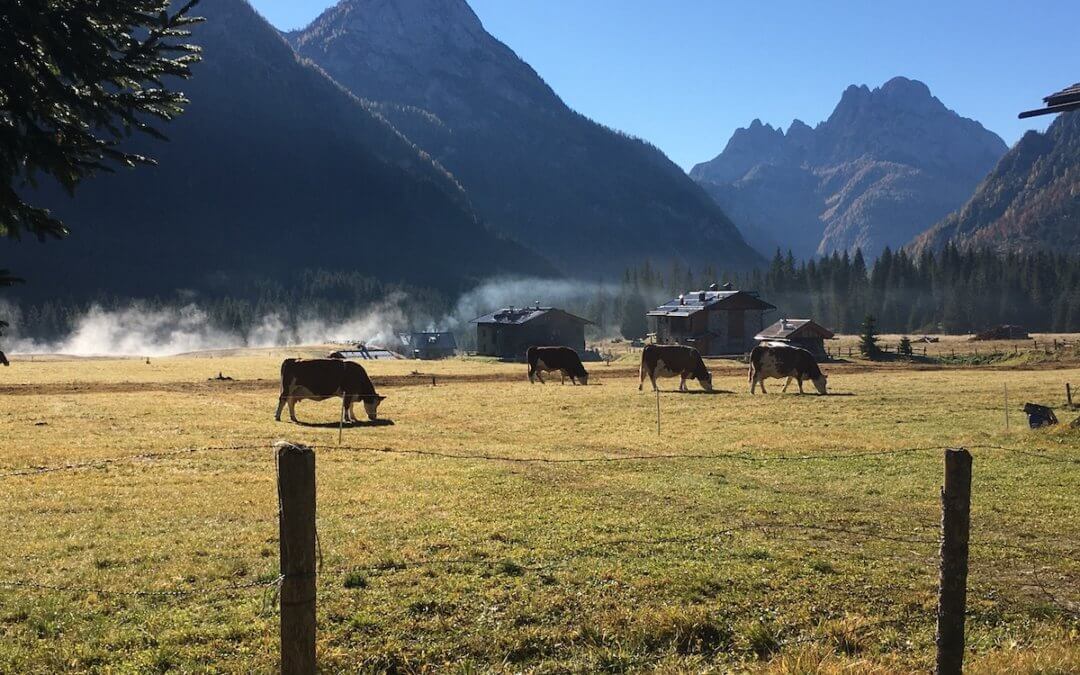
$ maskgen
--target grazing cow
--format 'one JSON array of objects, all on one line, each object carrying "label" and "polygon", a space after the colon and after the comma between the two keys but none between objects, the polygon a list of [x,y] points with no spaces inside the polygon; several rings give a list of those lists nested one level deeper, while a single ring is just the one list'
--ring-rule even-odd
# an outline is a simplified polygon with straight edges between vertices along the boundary
[{"label": "grazing cow", "polygon": [[296,423],[295,403],[302,399],[319,401],[338,396],[342,397],[342,414],[346,422],[358,422],[353,409],[354,402],[362,399],[367,417],[373,421],[377,419],[377,409],[384,397],[377,394],[371,380],[363,367],[355,362],[332,359],[285,359],[281,366],[281,392],[275,418],[279,422],[283,408],[288,403],[290,418]]},{"label": "grazing cow", "polygon": [[657,391],[656,377],[681,377],[679,391],[687,391],[686,382],[688,378],[696,379],[705,391],[712,391],[712,377],[698,351],[692,347],[677,345],[648,345],[643,349],[639,375],[639,392],[643,387],[644,380],[647,374],[652,383],[653,390]]},{"label": "grazing cow", "polygon": [[11,365],[2,351],[0,351],[0,365],[7,366]]},{"label": "grazing cow", "polygon": [[[798,381],[800,394],[803,393],[803,380],[811,380],[820,395],[826,395],[827,377],[821,371],[814,357],[808,350],[784,344],[760,344],[752,350],[750,357],[749,380],[752,395],[759,384],[763,393],[767,393],[763,383],[766,378],[788,378],[788,383],[792,378]],[[788,387],[785,383],[784,391]]]},{"label": "grazing cow", "polygon": [[556,371],[560,373],[562,384],[568,376],[574,384],[588,385],[588,375],[577,352],[571,348],[560,346],[553,346],[537,347],[533,346],[528,348],[526,355],[528,363],[528,376],[531,383],[538,379],[541,383],[546,384],[541,373]]}]

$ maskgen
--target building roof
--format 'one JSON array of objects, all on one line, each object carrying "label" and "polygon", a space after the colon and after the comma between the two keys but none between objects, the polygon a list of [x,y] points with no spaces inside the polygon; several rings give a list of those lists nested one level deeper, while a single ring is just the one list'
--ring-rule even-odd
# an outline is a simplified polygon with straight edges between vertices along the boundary
[{"label": "building roof", "polygon": [[400,336],[403,344],[407,347],[413,349],[428,349],[432,348],[441,349],[456,349],[457,345],[456,340],[452,332],[447,331],[427,332],[419,332],[405,333]]},{"label": "building roof", "polygon": [[521,325],[544,316],[553,315],[560,315],[583,324],[591,324],[592,322],[559,309],[550,307],[534,307],[516,308],[511,306],[482,316],[472,320],[470,323],[484,324]]},{"label": "building roof", "polygon": [[754,339],[759,341],[815,338],[830,339],[836,336],[833,332],[808,319],[783,319],[771,325],[755,336]]},{"label": "building roof", "polygon": [[1073,110],[1080,109],[1080,83],[1076,83],[1062,90],[1049,95],[1043,99],[1046,104],[1046,107],[1022,112],[1017,116],[1022,119],[1041,115],[1052,114]]},{"label": "building roof", "polygon": [[388,350],[377,347],[361,349],[343,350],[332,352],[328,358],[350,360],[388,360],[399,359],[400,356]]},{"label": "building roof", "polygon": [[776,309],[774,306],[758,298],[756,294],[744,291],[732,290],[709,290],[707,291],[696,291],[684,294],[648,312],[647,316],[686,317],[706,309],[735,310],[765,310]]}]

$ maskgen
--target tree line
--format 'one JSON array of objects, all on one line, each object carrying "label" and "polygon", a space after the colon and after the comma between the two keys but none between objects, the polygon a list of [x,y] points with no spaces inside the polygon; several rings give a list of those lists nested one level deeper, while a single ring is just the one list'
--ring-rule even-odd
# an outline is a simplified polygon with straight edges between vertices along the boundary
[{"label": "tree line", "polygon": [[789,251],[785,256],[778,250],[767,268],[744,272],[719,271],[708,268],[697,271],[675,262],[665,269],[647,263],[624,272],[622,305],[636,294],[646,299],[706,288],[712,283],[729,281],[736,289],[758,292],[759,296],[777,307],[780,317],[810,318],[839,332],[856,333],[867,315],[875,316],[880,331],[895,333],[973,333],[1000,324],[1017,324],[1036,332],[1080,332],[1080,255],[1042,252],[1000,254],[990,250],[962,250],[950,244],[938,252],[928,251],[916,256],[902,249],[895,252],[888,248],[869,266],[862,253],[839,253],[807,261],[797,261]]}]

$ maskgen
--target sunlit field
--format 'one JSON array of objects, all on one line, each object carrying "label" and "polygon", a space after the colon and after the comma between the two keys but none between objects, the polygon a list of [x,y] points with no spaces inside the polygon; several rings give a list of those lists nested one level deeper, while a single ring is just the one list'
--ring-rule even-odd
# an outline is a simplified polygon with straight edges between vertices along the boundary
[{"label": "sunlit field", "polygon": [[[161,359],[16,359],[0,373],[0,503],[8,537],[0,551],[0,672],[275,671],[278,617],[272,582],[278,575],[277,508],[272,442],[280,438],[316,447],[319,539],[323,558],[318,584],[319,658],[323,670],[610,672],[628,671],[909,672],[933,667],[942,448],[966,446],[974,456],[968,631],[968,672],[1075,672],[1080,669],[1080,435],[1064,405],[1066,381],[1080,386],[1080,368],[1067,362],[956,368],[907,363],[826,365],[832,396],[780,394],[781,381],[772,381],[769,395],[750,396],[743,364],[711,360],[718,394],[676,393],[677,380],[663,381],[658,432],[656,395],[638,391],[636,353],[590,368],[590,386],[528,384],[525,365],[478,360],[365,362],[385,400],[379,414],[391,423],[338,428],[339,404],[302,402],[296,407],[303,425],[274,422],[280,360],[295,349]],[[1061,426],[1031,431],[1020,409],[1027,400],[1056,407]]]}]

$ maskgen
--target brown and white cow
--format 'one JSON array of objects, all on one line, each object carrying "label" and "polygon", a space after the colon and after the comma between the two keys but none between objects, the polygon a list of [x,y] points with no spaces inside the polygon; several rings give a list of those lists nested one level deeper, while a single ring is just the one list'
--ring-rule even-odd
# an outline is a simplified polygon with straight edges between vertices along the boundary
[{"label": "brown and white cow", "polygon": [[656,377],[680,377],[679,391],[687,391],[686,379],[696,379],[705,391],[712,391],[712,377],[698,351],[692,347],[677,345],[648,345],[643,349],[639,375],[639,390],[641,392],[646,375],[651,379],[653,390],[657,392]]},{"label": "brown and white cow", "polygon": [[[767,393],[764,384],[765,378],[788,378],[788,384],[793,378],[798,382],[800,394],[803,393],[803,380],[811,380],[820,395],[826,395],[827,377],[820,369],[815,358],[808,350],[784,344],[769,343],[756,346],[752,351],[750,356],[749,379],[751,394],[755,393],[756,387],[760,384],[762,393]],[[784,388],[786,392],[787,383]]]},{"label": "brown and white cow", "polygon": [[545,382],[541,373],[559,371],[563,384],[568,376],[574,384],[588,385],[588,374],[583,365],[579,356],[575,350],[562,346],[549,346],[539,347],[533,346],[528,348],[526,355],[529,369],[528,374],[530,382],[534,383],[537,378],[543,385]]},{"label": "brown and white cow", "polygon": [[295,413],[295,405],[298,400],[312,400],[319,401],[338,396],[342,396],[342,414],[346,422],[358,421],[352,408],[356,401],[362,401],[368,418],[373,421],[377,419],[377,407],[386,398],[378,395],[371,380],[363,367],[358,363],[336,359],[285,359],[281,366],[281,391],[275,419],[280,422],[283,407],[288,404],[290,419],[298,423]]}]

